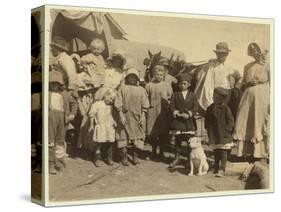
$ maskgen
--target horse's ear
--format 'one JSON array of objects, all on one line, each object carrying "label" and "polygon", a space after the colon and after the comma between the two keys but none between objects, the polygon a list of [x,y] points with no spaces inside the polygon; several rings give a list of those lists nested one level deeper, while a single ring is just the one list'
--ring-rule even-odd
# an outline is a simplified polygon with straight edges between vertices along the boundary
[{"label": "horse's ear", "polygon": [[161,51],[157,54],[160,56],[161,56]]},{"label": "horse's ear", "polygon": [[174,57],[174,53],[172,53],[170,59],[170,61],[171,63]]},{"label": "horse's ear", "polygon": [[149,57],[151,58],[153,56],[150,50],[148,50]]}]

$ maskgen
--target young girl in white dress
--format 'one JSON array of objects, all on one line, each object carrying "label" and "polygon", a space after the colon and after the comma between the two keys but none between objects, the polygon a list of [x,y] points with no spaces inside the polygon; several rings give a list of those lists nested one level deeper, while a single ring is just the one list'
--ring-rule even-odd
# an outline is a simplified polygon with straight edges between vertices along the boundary
[{"label": "young girl in white dress", "polygon": [[101,157],[101,149],[102,144],[106,152],[106,161],[109,165],[113,165],[112,154],[113,148],[113,144],[115,141],[115,131],[116,123],[113,117],[113,104],[115,97],[115,93],[113,89],[108,89],[104,94],[102,100],[97,101],[93,103],[89,112],[90,121],[90,125],[89,132],[93,131],[93,139],[92,137],[93,146],[95,146],[94,161],[95,166],[99,168],[100,164],[99,161]]}]

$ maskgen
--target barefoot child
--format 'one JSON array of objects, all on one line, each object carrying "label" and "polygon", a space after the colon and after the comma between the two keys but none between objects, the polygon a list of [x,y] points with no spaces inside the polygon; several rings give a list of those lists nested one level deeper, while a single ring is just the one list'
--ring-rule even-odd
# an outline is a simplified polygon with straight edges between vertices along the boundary
[{"label": "barefoot child", "polygon": [[[175,93],[172,95],[170,107],[172,112],[173,118],[170,129],[170,134],[175,136],[175,159],[169,166],[169,168],[175,168],[175,166],[179,164],[180,160],[181,145],[182,141],[188,142],[189,138],[195,135],[197,128],[196,122],[194,116],[198,110],[198,105],[197,100],[195,94],[189,91],[190,84],[192,79],[190,75],[186,74],[181,74],[178,79],[178,86],[180,91]],[[188,158],[190,149],[188,147],[188,154],[187,156]]]},{"label": "barefoot child", "polygon": [[139,85],[139,74],[138,70],[134,69],[129,69],[125,78],[125,85],[121,86],[117,94],[114,105],[117,110],[119,114],[119,121],[117,125],[116,133],[117,145],[120,150],[121,154],[121,161],[124,166],[129,166],[127,155],[127,148],[130,144],[132,146],[133,154],[133,164],[135,165],[139,164],[138,155],[139,149],[143,149],[144,144],[145,130],[145,114],[149,106],[149,103],[145,89]]},{"label": "barefoot child", "polygon": [[234,125],[234,119],[230,109],[225,103],[225,100],[229,94],[228,90],[220,87],[214,89],[214,94],[213,99],[214,103],[210,105],[207,109],[205,117],[205,127],[207,131],[210,144],[213,146],[214,150],[215,165],[214,166],[214,173],[218,177],[222,177],[224,174],[226,166],[228,152],[233,145],[232,138],[232,133]]},{"label": "barefoot child", "polygon": [[108,89],[105,93],[103,99],[94,103],[93,103],[89,112],[90,121],[90,125],[89,132],[93,131],[93,136],[92,141],[95,148],[94,159],[94,163],[96,167],[100,167],[99,161],[101,157],[101,147],[105,147],[107,156],[106,161],[109,165],[113,165],[112,157],[113,145],[115,141],[115,131],[116,123],[113,118],[113,108],[112,106],[114,102],[115,97],[115,93],[113,89]]},{"label": "barefoot child", "polygon": [[158,159],[157,150],[157,146],[160,149],[159,158],[160,159],[164,160],[164,149],[167,142],[170,120],[169,107],[169,103],[172,93],[171,87],[167,83],[163,81],[165,72],[165,67],[158,65],[156,65],[153,70],[154,74],[153,80],[146,85],[145,88],[147,92],[150,104],[150,107],[147,112],[146,133],[150,142],[152,146],[152,156],[154,159]]}]

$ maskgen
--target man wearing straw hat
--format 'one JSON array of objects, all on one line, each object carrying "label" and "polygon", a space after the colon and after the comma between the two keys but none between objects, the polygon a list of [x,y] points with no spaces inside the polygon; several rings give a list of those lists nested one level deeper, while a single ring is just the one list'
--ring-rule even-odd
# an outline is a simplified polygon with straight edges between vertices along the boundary
[{"label": "man wearing straw hat", "polygon": [[[229,95],[226,102],[233,101],[233,97],[238,97],[238,92],[237,88],[239,88],[241,76],[239,72],[227,64],[227,57],[231,51],[228,46],[227,42],[220,42],[216,44],[216,49],[212,51],[214,51],[216,55],[217,59],[210,60],[208,64],[206,64],[198,74],[197,79],[197,83],[194,91],[198,99],[198,101],[202,109],[205,111],[209,105],[213,104],[213,92],[216,87],[221,87],[229,90]],[[233,113],[235,108],[231,107]],[[232,106],[236,104],[234,99],[234,103]]]}]

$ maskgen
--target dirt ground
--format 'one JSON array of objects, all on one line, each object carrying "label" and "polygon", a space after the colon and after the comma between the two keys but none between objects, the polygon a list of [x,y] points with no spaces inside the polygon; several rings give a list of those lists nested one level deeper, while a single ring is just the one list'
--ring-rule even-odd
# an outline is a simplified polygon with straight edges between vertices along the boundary
[{"label": "dirt ground", "polygon": [[[66,163],[67,167],[64,171],[49,177],[50,187],[50,201],[64,201],[85,200],[135,196],[142,196],[168,194],[178,194],[189,193],[208,192],[223,191],[244,190],[245,183],[239,179],[238,174],[229,174],[222,178],[215,177],[212,173],[212,166],[207,176],[187,176],[188,170],[185,166],[186,161],[183,156],[182,163],[176,169],[171,171],[167,168],[169,163],[173,160],[173,153],[166,153],[167,163],[145,160],[145,152],[141,159],[141,164],[137,166],[130,165],[129,167],[125,167],[118,163],[110,166],[102,162],[99,168],[95,167],[91,161],[79,156],[66,158]],[[206,150],[210,164],[211,166],[213,158],[210,153]],[[150,146],[146,146],[146,150],[149,151]]]}]

